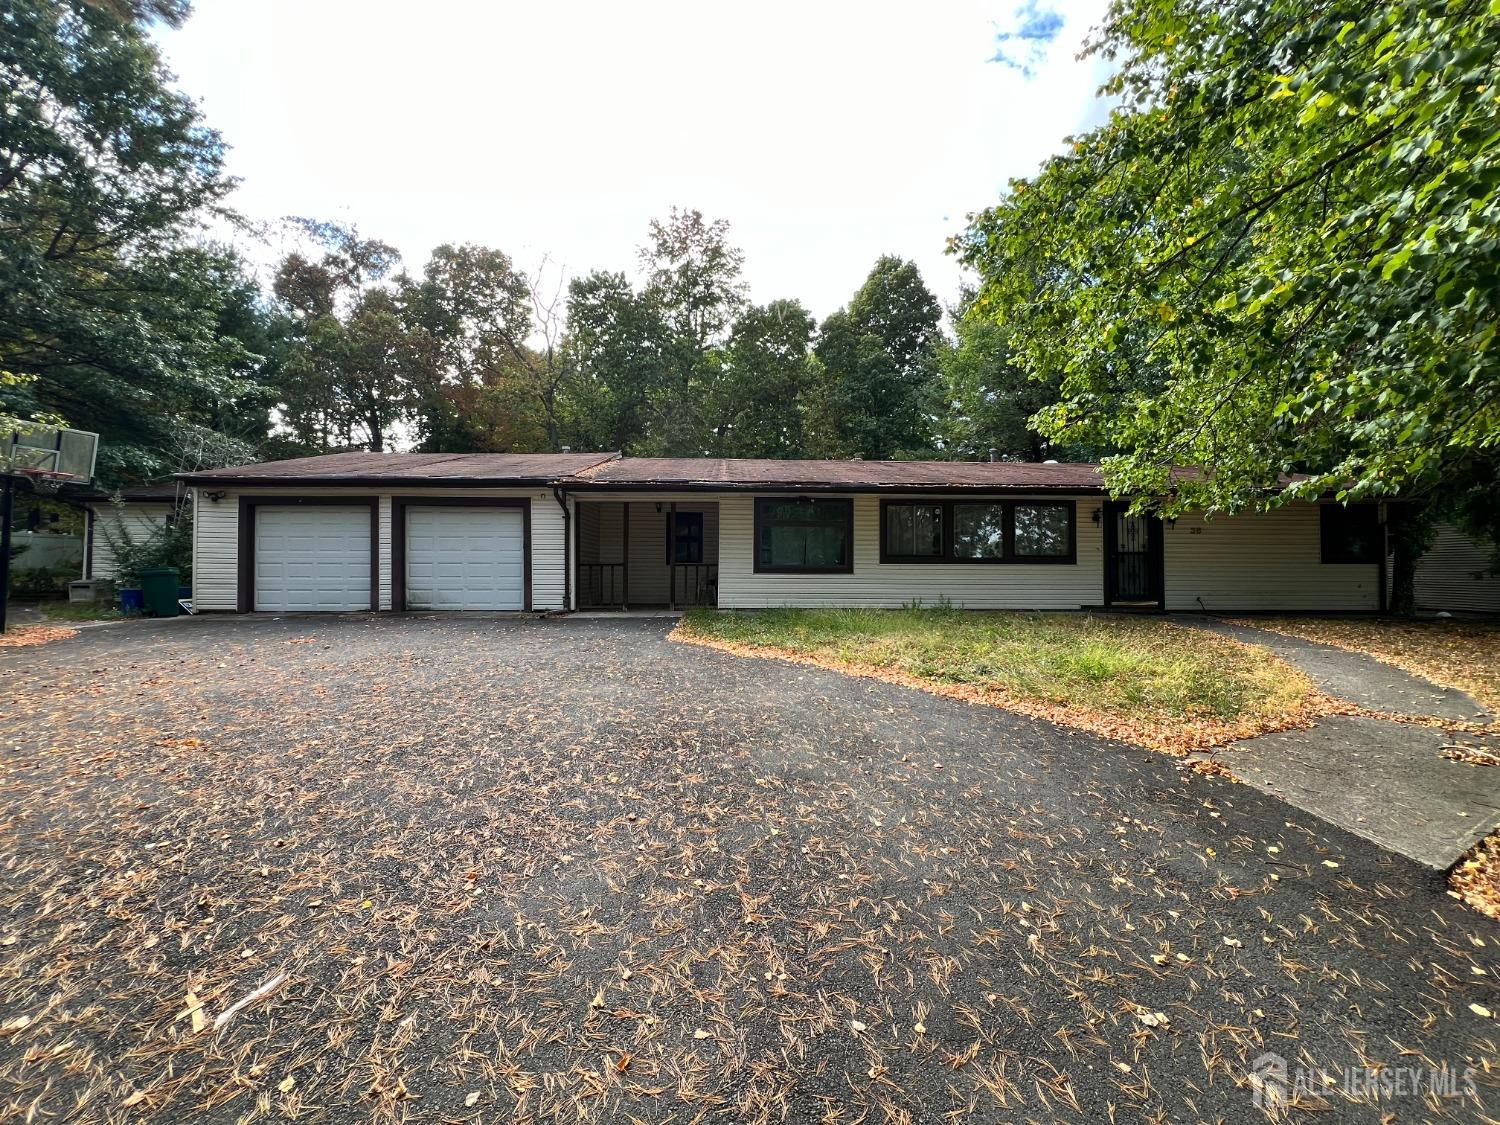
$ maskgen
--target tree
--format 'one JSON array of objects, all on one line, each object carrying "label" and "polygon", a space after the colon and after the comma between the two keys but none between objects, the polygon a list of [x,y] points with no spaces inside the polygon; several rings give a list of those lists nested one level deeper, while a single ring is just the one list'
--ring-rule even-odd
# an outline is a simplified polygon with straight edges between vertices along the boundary
[{"label": "tree", "polygon": [[944,408],[939,416],[939,430],[944,454],[955,459],[983,460],[993,455],[1004,460],[1039,461],[1058,455],[1031,423],[1032,416],[1057,400],[1057,388],[1033,381],[1012,359],[1005,328],[993,320],[968,315],[964,308],[954,317],[956,343],[941,350],[939,360]]},{"label": "tree", "polygon": [[725,349],[720,377],[710,392],[705,413],[714,423],[709,449],[715,456],[789,458],[807,456],[803,404],[810,383],[809,346],[816,323],[810,313],[796,300],[779,300],[765,306],[751,306],[734,323]]},{"label": "tree", "polygon": [[847,308],[829,316],[822,325],[815,350],[826,384],[821,398],[828,416],[824,425],[840,452],[875,459],[919,455],[931,451],[941,313],[939,302],[926,287],[915,264],[890,256],[881,257]]},{"label": "tree", "polygon": [[671,335],[656,303],[633,289],[624,274],[598,271],[570,282],[566,326],[566,360],[569,373],[560,408],[562,430],[570,447],[581,449],[616,450],[636,453],[654,444],[648,432],[652,404],[663,396],[665,356],[671,345]]},{"label": "tree", "polygon": [[567,373],[562,346],[564,319],[562,283],[548,284],[545,259],[534,278],[517,269],[508,254],[484,247],[443,245],[434,250],[415,293],[421,321],[438,344],[442,358],[441,380],[422,408],[425,448],[490,450],[545,449],[556,451],[561,448],[561,389]]},{"label": "tree", "polygon": [[216,133],[204,126],[191,100],[172,89],[147,29],[153,19],[179,23],[187,6],[173,2],[93,4],[80,0],[13,0],[0,18],[6,45],[0,63],[0,305],[0,367],[36,378],[7,390],[5,409],[18,415],[62,414],[75,426],[101,432],[100,475],[107,480],[153,477],[169,467],[165,451],[183,429],[211,428],[219,411],[253,393],[254,356],[228,327],[243,293],[243,270],[230,252],[192,243],[204,218],[215,211],[231,185],[222,172],[223,147]]},{"label": "tree", "polygon": [[[1107,90],[1121,103],[1111,118],[971,222],[955,249],[984,279],[976,308],[1006,327],[1016,360],[1033,377],[1060,381],[1061,399],[1038,419],[1049,437],[1119,449],[1105,464],[1109,486],[1173,513],[1189,508],[1229,512],[1333,493],[1345,501],[1400,497],[1422,504],[1455,503],[1492,532],[1500,523],[1500,494],[1494,487],[1500,432],[1500,180],[1492,174],[1500,147],[1500,9],[1480,2],[1320,3],[1303,0],[1116,0],[1091,51],[1119,63]],[[1310,479],[1277,492],[1278,475],[1295,471]],[[1171,470],[1187,463],[1207,470],[1187,477]]]},{"label": "tree", "polygon": [[745,300],[746,287],[741,279],[744,254],[729,243],[729,225],[725,220],[706,221],[700,211],[673,208],[667,220],[651,221],[649,243],[638,252],[645,277],[644,297],[669,333],[660,378],[656,383],[652,404],[651,444],[654,452],[673,457],[703,454],[715,425],[704,418],[704,409],[723,371],[719,347]]},{"label": "tree", "polygon": [[435,384],[443,358],[438,343],[419,321],[420,308],[409,279],[392,273],[399,264],[399,254],[386,243],[361,237],[356,229],[298,218],[293,224],[323,249],[315,258],[296,250],[286,256],[277,271],[273,288],[294,326],[281,368],[279,411],[281,422],[302,446],[319,451],[358,445],[379,452],[413,420],[421,393]]}]

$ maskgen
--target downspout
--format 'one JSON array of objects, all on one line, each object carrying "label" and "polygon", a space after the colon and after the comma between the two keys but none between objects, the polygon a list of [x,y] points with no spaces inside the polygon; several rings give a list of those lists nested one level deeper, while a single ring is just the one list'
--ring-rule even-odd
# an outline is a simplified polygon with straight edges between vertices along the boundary
[{"label": "downspout", "polygon": [[554,485],[553,493],[562,513],[564,533],[564,612],[571,612],[571,579],[572,575],[571,548],[572,531],[570,521],[570,514],[563,489]]}]

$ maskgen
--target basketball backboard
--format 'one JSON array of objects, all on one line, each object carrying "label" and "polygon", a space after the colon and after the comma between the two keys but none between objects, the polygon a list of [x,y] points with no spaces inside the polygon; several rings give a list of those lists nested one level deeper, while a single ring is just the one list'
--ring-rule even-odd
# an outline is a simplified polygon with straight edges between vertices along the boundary
[{"label": "basketball backboard", "polygon": [[50,428],[10,434],[0,444],[0,471],[8,475],[26,476],[37,482],[44,480],[53,487],[66,483],[87,485],[93,480],[99,436],[95,433],[65,428]]}]

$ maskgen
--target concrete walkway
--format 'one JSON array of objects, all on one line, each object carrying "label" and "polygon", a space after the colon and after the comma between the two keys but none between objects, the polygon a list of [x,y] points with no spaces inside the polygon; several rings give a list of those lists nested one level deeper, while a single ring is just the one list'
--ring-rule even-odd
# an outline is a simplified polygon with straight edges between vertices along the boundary
[{"label": "concrete walkway", "polygon": [[[1310,729],[1279,732],[1232,744],[1216,754],[1242,781],[1387,848],[1437,870],[1447,870],[1500,822],[1500,767],[1475,766],[1441,757],[1446,746],[1469,746],[1500,753],[1500,730],[1458,734],[1415,723],[1354,716],[1329,716]],[[1392,714],[1486,722],[1490,716],[1466,693],[1442,687],[1359,653],[1209,618],[1180,618],[1181,622],[1265,647],[1304,671],[1328,695]]]}]

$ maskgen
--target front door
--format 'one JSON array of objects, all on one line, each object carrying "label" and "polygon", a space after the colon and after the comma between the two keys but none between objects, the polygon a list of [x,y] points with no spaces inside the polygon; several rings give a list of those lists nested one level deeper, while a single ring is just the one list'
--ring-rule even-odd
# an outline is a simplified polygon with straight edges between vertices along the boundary
[{"label": "front door", "polygon": [[1153,516],[1135,516],[1128,514],[1129,504],[1110,502],[1105,505],[1106,605],[1163,606],[1163,541],[1161,520]]}]

